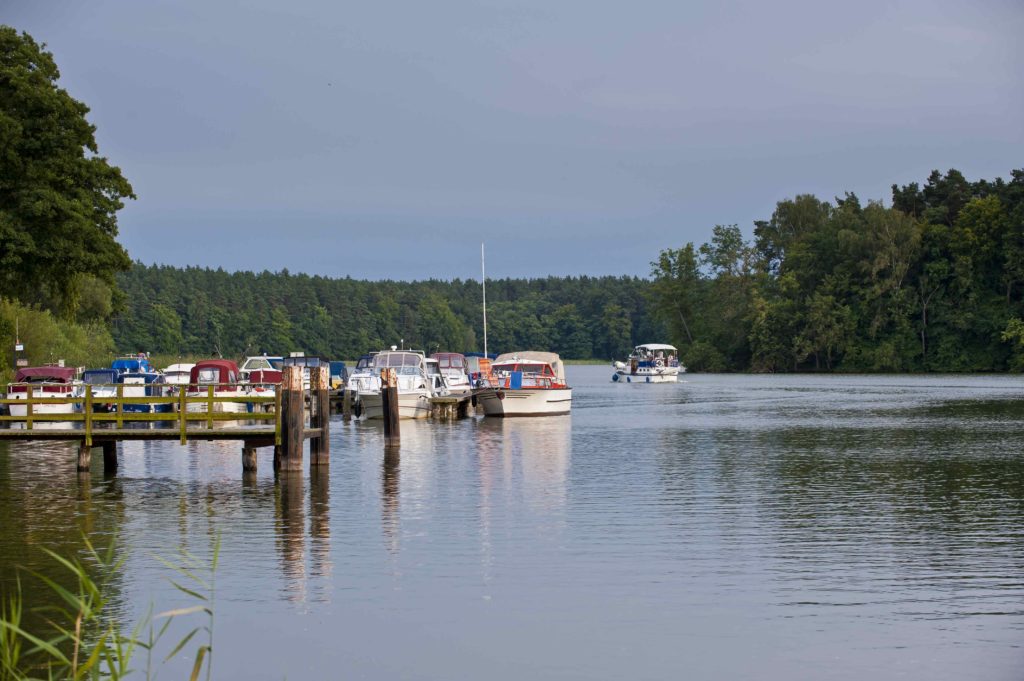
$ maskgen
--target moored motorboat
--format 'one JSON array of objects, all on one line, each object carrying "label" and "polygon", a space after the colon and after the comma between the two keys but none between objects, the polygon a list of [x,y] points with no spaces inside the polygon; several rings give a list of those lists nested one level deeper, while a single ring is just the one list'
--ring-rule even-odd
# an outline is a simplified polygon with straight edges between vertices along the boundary
[{"label": "moored motorboat", "polygon": [[191,369],[196,365],[192,363],[176,363],[170,365],[164,369],[163,373],[165,383],[169,386],[172,391],[188,385],[191,373]]},{"label": "moored motorboat", "polygon": [[477,389],[474,393],[478,404],[483,408],[485,416],[511,417],[516,416],[540,416],[570,414],[572,392],[565,379],[564,365],[556,353],[546,352],[523,351],[499,355],[491,366],[492,377],[487,386]]},{"label": "moored motorboat", "polygon": [[[384,369],[393,369],[396,373],[397,378],[399,417],[416,419],[427,418],[430,412],[430,398],[433,393],[430,380],[427,374],[425,357],[422,352],[392,350],[378,353],[373,359],[373,367],[378,377],[376,385],[380,385],[379,374]],[[379,387],[375,390],[358,392],[362,414],[368,419],[379,419],[383,417],[383,407],[381,391]]]},{"label": "moored motorboat", "polygon": [[152,373],[156,373],[156,369],[152,366],[147,353],[141,352],[135,355],[127,355],[116,358],[112,363],[112,367],[119,375],[125,373],[131,372]]},{"label": "moored motorboat", "polygon": [[269,356],[265,354],[263,355],[247,357],[239,367],[239,382],[247,382],[251,372],[261,370],[280,370],[283,362],[283,358],[279,356]]},{"label": "moored motorboat", "polygon": [[437,360],[440,373],[444,375],[450,393],[454,395],[464,395],[471,391],[471,385],[467,369],[466,357],[460,353],[439,352],[431,355],[430,358]]},{"label": "moored motorboat", "polygon": [[[191,370],[186,395],[191,398],[208,397],[212,386],[214,398],[233,398],[246,396],[246,386],[238,383],[238,367],[234,361],[222,359],[199,360]],[[248,410],[244,401],[215,401],[213,405],[213,413],[243,413]],[[200,401],[190,401],[187,406],[188,413],[207,413],[208,403]]]},{"label": "moored motorboat", "polygon": [[[48,365],[39,367],[22,367],[16,371],[14,383],[8,384],[6,398],[12,400],[42,399],[70,398],[74,396],[76,385],[74,379],[76,372],[74,368]],[[70,400],[64,403],[32,404],[33,416],[39,415],[74,414],[74,405]],[[11,417],[26,417],[28,412],[27,404],[10,403],[6,406]],[[67,427],[64,422],[48,422],[35,423],[32,427],[51,428]],[[19,427],[23,424],[15,424]]]},{"label": "moored motorboat", "polygon": [[677,350],[674,346],[666,344],[645,344],[636,346],[630,355],[626,363],[620,362],[614,362],[615,372],[612,377],[613,382],[625,382],[658,383],[677,382],[679,373],[685,372],[685,367],[680,363]]},{"label": "moored motorboat", "polygon": [[[122,396],[126,398],[155,397],[166,397],[169,393],[163,375],[155,372],[139,372],[132,371],[123,373],[118,376],[118,383],[123,385]],[[153,402],[149,403],[124,403],[123,412],[138,413],[168,413],[172,411],[172,404],[168,402]]]},{"label": "moored motorboat", "polygon": [[[249,375],[247,386],[249,395],[256,397],[275,397],[283,379],[283,371],[268,369],[253,370]],[[247,411],[270,412],[274,405],[270,403],[247,403]]]},{"label": "moored motorboat", "polygon": [[349,374],[348,369],[344,361],[333,360],[329,362],[329,375],[330,387],[332,391],[340,391],[345,389]]},{"label": "moored motorboat", "polygon": [[452,393],[447,381],[447,377],[441,371],[438,360],[428,356],[425,360],[426,373],[432,397],[446,397],[451,395]]},{"label": "moored motorboat", "polygon": [[88,369],[83,372],[81,384],[76,387],[74,392],[75,396],[83,399],[83,406],[86,395],[86,388],[89,387],[94,413],[102,413],[112,411],[113,401],[117,395],[118,372],[112,368],[100,368],[98,369]]}]

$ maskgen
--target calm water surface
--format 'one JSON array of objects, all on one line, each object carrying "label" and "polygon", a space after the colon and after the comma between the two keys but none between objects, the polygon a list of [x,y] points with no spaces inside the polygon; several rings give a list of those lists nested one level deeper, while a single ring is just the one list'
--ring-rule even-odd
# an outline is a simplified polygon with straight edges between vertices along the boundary
[{"label": "calm water surface", "polygon": [[613,385],[606,367],[569,367],[575,400],[571,417],[512,420],[471,419],[452,424],[403,422],[401,454],[385,457],[379,425],[334,421],[330,469],[274,480],[270,451],[261,450],[258,475],[243,478],[238,443],[123,443],[118,476],[104,479],[98,449],[91,475],[76,476],[71,444],[0,445],[0,577],[9,585],[14,565],[51,569],[36,547],[78,551],[80,527],[101,539],[116,534],[128,562],[116,583],[118,607],[133,622],[152,604],[159,610],[186,604],[167,582],[169,571],[153,558],[182,545],[208,556],[214,535],[222,536],[222,564],[217,574],[215,672],[217,678],[490,679],[1022,679],[1024,671],[1024,381],[1016,377],[689,376],[679,385]]}]

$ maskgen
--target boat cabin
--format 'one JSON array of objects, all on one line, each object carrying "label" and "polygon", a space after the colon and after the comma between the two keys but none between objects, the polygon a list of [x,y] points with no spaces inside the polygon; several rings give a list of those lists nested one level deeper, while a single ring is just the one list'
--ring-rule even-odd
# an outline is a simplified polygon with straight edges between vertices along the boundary
[{"label": "boat cabin", "polygon": [[17,370],[14,383],[10,384],[8,388],[8,393],[19,393],[28,392],[31,385],[34,394],[47,393],[64,394],[72,391],[76,370],[70,367],[50,366],[40,367],[22,367]]},{"label": "boat cabin", "polygon": [[114,368],[101,368],[99,369],[89,369],[83,372],[82,377],[83,383],[87,385],[112,385],[117,383],[118,373]]},{"label": "boat cabin", "polygon": [[500,355],[491,367],[494,377],[498,384],[513,389],[530,387],[537,388],[566,388],[564,366],[556,353],[526,351],[518,353],[511,353]]},{"label": "boat cabin", "polygon": [[222,385],[233,386],[237,384],[239,372],[235,361],[222,359],[213,359],[211,360],[201,360],[191,369],[189,382],[191,390],[195,390],[198,386],[213,385]]}]

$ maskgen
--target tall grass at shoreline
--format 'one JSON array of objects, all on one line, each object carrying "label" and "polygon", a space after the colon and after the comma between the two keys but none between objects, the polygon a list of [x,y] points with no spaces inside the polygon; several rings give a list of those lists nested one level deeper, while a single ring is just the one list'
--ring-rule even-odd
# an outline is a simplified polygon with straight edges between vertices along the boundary
[{"label": "tall grass at shoreline", "polygon": [[[41,581],[52,594],[57,604],[35,609],[38,625],[27,625],[20,577],[11,593],[0,594],[0,681],[66,681],[82,679],[119,680],[129,678],[155,679],[162,666],[194,646],[190,680],[197,681],[204,674],[208,681],[212,675],[215,575],[219,556],[220,538],[214,539],[211,561],[205,562],[182,547],[173,561],[159,557],[155,558],[176,574],[168,580],[192,604],[153,615],[153,608],[129,630],[111,610],[112,579],[124,566],[124,557],[118,557],[114,540],[105,549],[97,549],[86,536],[84,540],[84,561],[43,549],[55,562],[59,572],[75,586],[65,587],[56,579],[38,572],[29,572],[30,576]],[[198,616],[202,620],[174,643],[166,639],[172,622],[192,621]],[[139,655],[144,656],[144,664],[135,667]]]}]

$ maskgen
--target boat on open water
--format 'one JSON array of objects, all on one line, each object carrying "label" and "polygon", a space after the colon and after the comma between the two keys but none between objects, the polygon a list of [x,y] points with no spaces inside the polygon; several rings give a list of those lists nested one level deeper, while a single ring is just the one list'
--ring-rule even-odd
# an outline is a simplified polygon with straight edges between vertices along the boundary
[{"label": "boat on open water", "polygon": [[652,343],[635,346],[626,363],[618,361],[613,364],[615,371],[612,377],[612,382],[621,382],[662,383],[677,382],[679,373],[685,372],[685,367],[679,362],[678,351],[673,345]]}]

